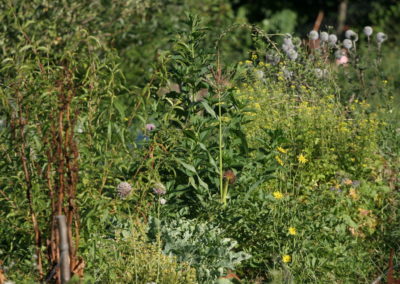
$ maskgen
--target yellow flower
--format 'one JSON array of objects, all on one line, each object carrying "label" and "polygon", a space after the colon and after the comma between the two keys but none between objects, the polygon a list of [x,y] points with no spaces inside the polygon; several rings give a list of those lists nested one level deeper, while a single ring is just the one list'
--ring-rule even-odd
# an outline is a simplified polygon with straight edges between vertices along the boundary
[{"label": "yellow flower", "polygon": [[286,154],[288,150],[281,147],[277,147],[277,150],[282,153],[285,154]]},{"label": "yellow flower", "polygon": [[246,60],[245,63],[248,64],[252,64],[252,61],[250,60]]},{"label": "yellow flower", "polygon": [[255,60],[259,57],[255,54],[253,54],[251,57],[252,60]]},{"label": "yellow flower", "polygon": [[289,227],[288,232],[290,235],[296,235],[297,233],[296,228],[292,227]]},{"label": "yellow flower", "polygon": [[300,154],[298,157],[298,161],[303,164],[304,164],[308,161],[303,154]]},{"label": "yellow flower", "polygon": [[350,187],[349,196],[354,200],[358,200],[359,198],[359,196],[356,190],[357,189],[351,188]]},{"label": "yellow flower", "polygon": [[285,263],[287,263],[291,262],[292,259],[290,255],[283,255],[282,257],[282,261]]},{"label": "yellow flower", "polygon": [[275,156],[276,161],[282,166],[284,165],[284,163],[279,156]]},{"label": "yellow flower", "polygon": [[277,191],[276,190],[273,194],[273,195],[277,200],[278,198],[278,200],[283,198],[283,194],[281,192]]}]

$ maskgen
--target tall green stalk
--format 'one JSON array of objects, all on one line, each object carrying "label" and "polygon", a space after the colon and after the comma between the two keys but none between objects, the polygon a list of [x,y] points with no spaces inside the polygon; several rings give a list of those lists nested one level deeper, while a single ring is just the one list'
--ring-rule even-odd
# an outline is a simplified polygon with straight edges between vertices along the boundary
[{"label": "tall green stalk", "polygon": [[220,193],[221,201],[225,206],[226,204],[226,194],[224,194],[223,179],[223,159],[222,154],[223,148],[222,150],[223,144],[222,146],[223,141],[222,132],[222,119],[221,112],[222,114],[221,99],[221,92],[222,91],[218,90],[218,96],[219,100],[218,107],[219,113],[218,117],[219,121],[219,172],[220,178],[219,176],[220,182]]}]

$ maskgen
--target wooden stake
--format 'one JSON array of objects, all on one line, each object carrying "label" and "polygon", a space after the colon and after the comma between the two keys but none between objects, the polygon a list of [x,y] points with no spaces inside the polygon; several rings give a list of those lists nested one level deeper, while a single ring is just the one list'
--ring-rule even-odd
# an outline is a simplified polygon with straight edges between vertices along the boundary
[{"label": "wooden stake", "polygon": [[60,215],[56,217],[58,221],[58,225],[60,240],[60,264],[61,278],[61,282],[62,284],[67,283],[70,279],[71,275],[70,266],[69,249],[67,231],[66,219],[65,215]]}]

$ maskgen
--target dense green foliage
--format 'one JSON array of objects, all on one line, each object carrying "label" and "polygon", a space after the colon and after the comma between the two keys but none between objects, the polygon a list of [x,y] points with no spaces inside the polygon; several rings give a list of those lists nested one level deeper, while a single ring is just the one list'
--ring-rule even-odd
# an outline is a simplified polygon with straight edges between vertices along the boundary
[{"label": "dense green foliage", "polygon": [[[386,13],[384,2],[374,1],[369,16],[377,25],[372,38],[363,35],[359,26],[359,41],[352,40],[352,48],[344,48],[343,40],[336,43],[305,41],[282,33],[300,31],[310,15],[279,4],[263,10],[235,1],[197,1],[185,0],[163,1],[77,1],[10,0],[0,2],[0,181],[0,284],[5,278],[20,284],[44,280],[56,282],[58,240],[54,217],[64,213],[69,219],[73,282],[100,283],[367,283],[386,273],[390,249],[399,250],[400,126],[398,67],[393,59],[399,50],[390,45],[397,40],[376,42],[375,32],[388,28],[400,7],[393,5]],[[330,9],[334,1],[326,1],[325,8]]]}]

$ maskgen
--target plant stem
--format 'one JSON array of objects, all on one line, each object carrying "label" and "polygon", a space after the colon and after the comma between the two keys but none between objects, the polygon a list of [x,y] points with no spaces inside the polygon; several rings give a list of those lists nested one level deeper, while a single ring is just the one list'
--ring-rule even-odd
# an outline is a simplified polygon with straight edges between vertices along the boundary
[{"label": "plant stem", "polygon": [[223,169],[222,146],[223,141],[222,136],[222,121],[221,112],[222,114],[221,105],[221,93],[219,90],[218,94],[219,102],[218,106],[219,112],[219,158],[219,162],[220,186],[221,202],[225,204],[226,204],[226,197],[224,196],[223,179]]}]

